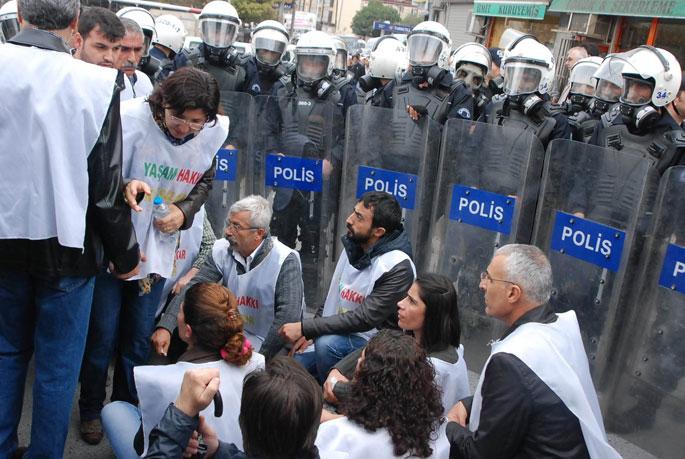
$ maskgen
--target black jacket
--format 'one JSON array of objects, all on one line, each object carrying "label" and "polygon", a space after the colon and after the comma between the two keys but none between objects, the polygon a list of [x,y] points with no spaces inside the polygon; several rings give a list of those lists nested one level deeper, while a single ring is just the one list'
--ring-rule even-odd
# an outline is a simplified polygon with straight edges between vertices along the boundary
[{"label": "black jacket", "polygon": [[[121,125],[119,107],[119,93],[123,83],[123,75],[120,71],[117,81],[120,86],[114,87],[109,108],[98,139],[88,157],[89,195],[84,246],[84,250],[62,247],[55,238],[40,240],[14,239],[0,240],[0,270],[13,270],[41,276],[90,276],[95,275],[105,256],[113,262],[117,272],[128,273],[138,264],[139,249],[131,220],[131,211],[123,199],[123,182],[121,173],[122,155]],[[35,29],[24,29],[9,41],[17,45],[32,46],[62,52],[69,52],[62,41],[55,36],[44,31]]]},{"label": "black jacket", "polygon": [[[306,319],[302,322],[303,335],[308,339],[330,334],[347,334],[366,331],[376,328],[390,328],[397,329],[397,303],[404,298],[414,279],[414,273],[410,260],[404,260],[385,273],[375,282],[373,290],[355,310],[342,314],[322,317],[324,305],[320,306],[314,318]],[[367,252],[364,252],[346,236],[342,238],[349,261],[354,268],[361,270],[368,268],[373,258],[393,250],[400,250],[406,253],[411,257],[411,247],[405,231],[400,230],[384,237]]]},{"label": "black jacket", "polygon": [[[450,458],[522,458],[549,457],[583,459],[590,458],[583,436],[579,421],[556,394],[527,366],[513,354],[497,353],[491,359],[486,369],[481,392],[483,400],[478,432],[472,432],[455,422],[448,422],[446,432],[451,445]],[[506,331],[502,338],[506,337],[522,324],[529,322],[551,323],[558,319],[547,304],[527,312]],[[470,414],[472,397],[464,401]]]}]

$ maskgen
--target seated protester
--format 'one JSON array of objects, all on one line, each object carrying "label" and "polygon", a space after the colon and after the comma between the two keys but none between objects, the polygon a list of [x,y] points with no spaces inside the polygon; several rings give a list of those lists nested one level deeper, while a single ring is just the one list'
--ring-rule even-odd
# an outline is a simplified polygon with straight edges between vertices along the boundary
[{"label": "seated protester", "polygon": [[340,407],[345,416],[337,415],[324,410],[316,444],[323,457],[341,453],[353,458],[433,457],[447,458],[449,447],[441,427],[443,409],[433,369],[426,357],[426,353],[413,338],[396,330],[383,330],[369,341],[360,358],[352,384],[349,397],[343,401]]},{"label": "seated protester", "polygon": [[[417,342],[426,352],[435,370],[435,380],[437,387],[441,390],[443,406],[445,413],[457,402],[470,394],[467,368],[463,355],[463,347],[460,343],[460,323],[456,291],[448,277],[438,274],[427,273],[418,277],[409,290],[406,297],[398,303],[398,327],[411,333]],[[359,349],[341,360],[331,371],[324,385],[324,397],[330,403],[337,405],[349,395],[350,384],[349,380],[353,377],[357,361],[363,351]]]},{"label": "seated protester", "polygon": [[548,304],[552,288],[552,272],[548,259],[540,249],[532,245],[512,244],[499,248],[481,278],[480,287],[484,294],[487,315],[501,320],[509,327],[500,339],[492,344],[490,357],[485,365],[473,398],[460,402],[448,413],[447,436],[451,444],[450,458],[511,458],[516,457],[619,458],[618,453],[608,444],[597,397],[590,375],[588,362],[574,310],[556,315]]},{"label": "seated protester", "polygon": [[[215,173],[214,156],[228,134],[229,118],[219,114],[219,89],[214,77],[200,70],[188,68],[177,72],[157,87],[148,99],[138,98],[121,103],[123,177],[131,191],[126,196],[127,203],[135,204],[139,193],[142,200],[132,213],[132,220],[141,249],[147,258],[138,275],[125,282],[109,273],[105,262],[96,278],[86,347],[81,370],[81,390],[79,404],[81,419],[81,436],[88,444],[98,444],[102,438],[100,414],[105,397],[108,368],[111,360],[115,356],[115,367],[112,387],[112,399],[137,403],[133,367],[148,363],[151,336],[154,329],[155,313],[160,300],[165,279],[172,275],[179,230],[187,230],[193,225],[195,216],[206,200]],[[158,206],[154,201],[166,203],[167,216],[153,215]],[[201,217],[196,224],[202,225]]]},{"label": "seated protester", "polygon": [[[285,324],[280,331],[281,335],[294,344],[293,352],[299,352],[296,357],[308,370],[322,381],[337,362],[351,352],[366,345],[367,341],[381,328],[397,328],[397,302],[403,298],[414,280],[415,270],[411,257],[411,246],[401,223],[401,209],[396,199],[386,192],[367,192],[360,198],[346,222],[348,231],[342,239],[344,249],[336,266],[325,303],[319,307],[315,317],[299,322]],[[314,352],[303,352],[307,347],[314,338],[316,342]]]},{"label": "seated protester", "polygon": [[216,369],[192,370],[185,373],[179,396],[173,404],[169,405],[163,417],[150,436],[150,445],[146,459],[193,457],[198,453],[198,434],[202,435],[207,448],[205,457],[219,459],[243,458],[276,459],[319,459],[318,450],[314,444],[322,411],[322,400],[320,388],[314,379],[295,360],[282,356],[276,356],[264,370],[254,372],[246,376],[242,392],[239,420],[245,453],[237,445],[224,442],[199,413],[211,403],[214,395],[219,389],[219,376]]},{"label": "seated protester", "polygon": [[135,369],[136,384],[140,400],[139,408],[127,402],[113,402],[105,406],[102,411],[103,427],[118,459],[139,457],[143,450],[143,441],[162,417],[166,407],[176,396],[185,372],[190,369],[211,367],[220,371],[221,379],[220,386],[224,394],[225,408],[230,411],[218,419],[206,414],[207,420],[225,439],[241,444],[241,437],[237,419],[244,376],[255,369],[264,367],[264,357],[254,351],[243,332],[243,321],[237,309],[236,298],[227,288],[216,284],[200,283],[193,286],[188,291],[178,316],[179,335],[188,345],[187,351],[181,355],[179,363],[163,366],[140,366]]},{"label": "seated protester", "polygon": [[[186,288],[200,282],[221,282],[237,295],[239,313],[246,318],[245,330],[255,349],[264,355],[267,361],[281,351],[286,344],[277,333],[283,323],[302,319],[304,290],[298,253],[269,235],[269,227],[272,215],[272,208],[268,201],[260,196],[252,195],[235,202],[229,209],[224,239],[216,241],[211,252],[197,274],[188,283]],[[175,327],[173,319],[183,299],[184,292],[173,299],[160,319],[155,335],[164,334],[168,342]]]}]

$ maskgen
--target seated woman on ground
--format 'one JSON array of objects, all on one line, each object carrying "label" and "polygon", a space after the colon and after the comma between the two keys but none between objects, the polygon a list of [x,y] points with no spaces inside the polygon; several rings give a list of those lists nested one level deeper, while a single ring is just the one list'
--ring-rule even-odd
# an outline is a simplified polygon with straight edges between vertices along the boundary
[{"label": "seated woman on ground", "polygon": [[412,337],[395,330],[382,330],[372,338],[364,349],[358,363],[355,375],[351,383],[349,396],[340,404],[340,411],[346,415],[337,415],[324,410],[316,444],[323,457],[342,454],[355,458],[389,459],[399,457],[424,457],[447,458],[450,453],[442,422],[443,409],[439,390],[436,385],[434,369],[427,359],[425,352]]},{"label": "seated woman on ground", "polygon": [[209,423],[227,440],[242,446],[240,430],[237,419],[244,377],[253,370],[264,367],[264,357],[253,351],[249,341],[243,336],[243,320],[238,312],[236,298],[228,289],[218,284],[200,282],[189,289],[178,314],[178,328],[181,339],[189,345],[177,364],[161,366],[141,366],[134,369],[140,404],[138,408],[126,402],[114,402],[106,405],[103,411],[103,427],[117,458],[138,458],[143,451],[143,443],[145,438],[162,417],[166,408],[176,397],[186,370],[196,368],[219,367],[221,375],[221,385],[226,411],[220,418],[207,417]]},{"label": "seated woman on ground", "polygon": [[[430,361],[435,368],[436,384],[442,392],[443,407],[446,412],[457,402],[470,395],[467,370],[463,355],[463,347],[460,343],[460,325],[456,291],[448,277],[439,274],[427,273],[418,277],[409,289],[407,297],[398,303],[398,326],[413,335],[417,342],[427,353]],[[330,373],[324,385],[324,397],[329,404],[337,405],[349,395],[349,381],[353,376],[357,360],[361,353],[361,349],[342,359]]]}]

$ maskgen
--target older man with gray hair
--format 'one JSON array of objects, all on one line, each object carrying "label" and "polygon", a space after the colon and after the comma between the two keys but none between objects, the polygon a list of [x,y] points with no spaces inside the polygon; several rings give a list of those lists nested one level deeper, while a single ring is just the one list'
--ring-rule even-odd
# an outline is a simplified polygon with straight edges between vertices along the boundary
[{"label": "older man with gray hair", "polygon": [[278,332],[281,325],[302,320],[304,301],[302,272],[298,253],[269,235],[269,230],[272,214],[271,204],[264,198],[253,194],[236,202],[230,207],[224,232],[225,238],[216,241],[211,252],[198,272],[181,293],[172,300],[161,317],[153,339],[153,345],[159,354],[165,354],[172,333],[176,326],[176,316],[187,289],[198,282],[220,282],[231,290],[237,298],[239,310],[244,320],[244,329],[254,348],[268,360],[280,352],[285,344]]},{"label": "older man with gray hair", "polygon": [[552,272],[548,259],[540,249],[532,245],[512,244],[498,249],[486,270],[481,275],[480,289],[484,292],[486,314],[504,322],[508,328],[499,340],[492,343],[491,354],[485,365],[473,398],[461,401],[450,410],[446,432],[451,445],[450,458],[486,457],[491,458],[532,457],[594,458],[620,458],[618,454],[608,443],[575,312],[554,313],[548,303],[552,288]]}]

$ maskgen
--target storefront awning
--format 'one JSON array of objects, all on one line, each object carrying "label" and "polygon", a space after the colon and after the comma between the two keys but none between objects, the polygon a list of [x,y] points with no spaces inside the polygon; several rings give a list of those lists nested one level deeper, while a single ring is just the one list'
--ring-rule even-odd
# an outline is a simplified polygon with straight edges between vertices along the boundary
[{"label": "storefront awning", "polygon": [[474,0],[473,13],[480,16],[489,16],[506,17],[541,20],[544,19],[546,8],[549,2],[545,1],[516,1],[510,0],[488,1],[484,1]]},{"label": "storefront awning", "polygon": [[685,18],[685,0],[606,0],[602,1],[594,0],[553,0],[549,8],[549,12],[582,13],[589,13],[603,15],[628,16],[670,18]]}]

